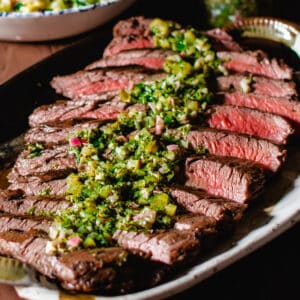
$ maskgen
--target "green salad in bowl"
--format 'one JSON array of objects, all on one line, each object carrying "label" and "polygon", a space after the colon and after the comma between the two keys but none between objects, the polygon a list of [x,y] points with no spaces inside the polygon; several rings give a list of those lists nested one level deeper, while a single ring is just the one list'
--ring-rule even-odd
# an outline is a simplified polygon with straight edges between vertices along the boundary
[{"label": "green salad in bowl", "polygon": [[93,29],[107,22],[121,13],[131,5],[136,0],[0,0],[0,40],[25,42],[32,41],[45,41],[65,38],[83,33]]},{"label": "green salad in bowl", "polygon": [[48,10],[53,11],[57,11],[66,9],[71,8],[80,7],[100,3],[106,1],[100,0],[0,0],[0,12],[21,12],[25,13]]}]

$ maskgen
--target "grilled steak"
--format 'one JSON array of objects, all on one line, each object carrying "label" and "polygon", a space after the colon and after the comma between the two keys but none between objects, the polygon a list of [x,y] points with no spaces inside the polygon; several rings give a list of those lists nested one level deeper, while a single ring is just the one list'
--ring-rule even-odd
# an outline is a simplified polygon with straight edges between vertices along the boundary
[{"label": "grilled steak", "polygon": [[15,196],[12,198],[7,197],[7,195],[0,194],[0,211],[3,212],[15,215],[24,215],[30,213],[31,214],[38,215],[45,212],[50,213],[55,212],[69,208],[72,204],[72,202],[68,201],[63,198],[58,197],[40,196],[23,196],[22,198]]},{"label": "grilled steak", "polygon": [[28,181],[23,177],[33,176],[41,178],[44,181],[48,181],[55,178],[59,178],[64,177],[73,171],[76,171],[77,169],[75,157],[69,153],[69,145],[63,145],[57,147],[53,149],[46,149],[42,151],[40,156],[35,157],[31,157],[28,150],[24,150],[19,156],[16,162],[14,167],[11,172],[8,176],[9,182],[14,182],[17,178],[18,182],[23,180]]},{"label": "grilled steak", "polygon": [[280,116],[248,108],[228,105],[214,105],[212,108],[212,113],[208,116],[207,121],[209,127],[217,129],[226,130],[242,133],[253,135],[270,141],[277,144],[286,144],[288,137],[293,133],[293,129],[290,123]]},{"label": "grilled steak", "polygon": [[167,56],[173,55],[175,53],[167,50],[155,49],[138,49],[134,50],[123,51],[113,56],[108,56],[100,59],[91,64],[86,67],[87,70],[91,70],[97,68],[101,68],[117,66],[138,65],[150,69],[159,70],[163,68],[163,64]]},{"label": "grilled steak", "polygon": [[0,215],[0,232],[14,231],[35,232],[33,231],[47,233],[48,235],[49,229],[53,221],[50,219],[44,217],[26,216],[18,216],[3,214],[5,215]]},{"label": "grilled steak", "polygon": [[33,144],[38,143],[43,145],[48,148],[57,145],[62,145],[68,143],[68,137],[73,134],[81,130],[91,130],[99,128],[102,123],[101,121],[87,121],[87,122],[72,124],[57,124],[52,126],[46,125],[41,125],[37,127],[32,128],[27,131],[24,138],[25,142],[29,144]]},{"label": "grilled steak", "polygon": [[286,156],[286,150],[284,150],[279,146],[272,143],[266,140],[253,137],[246,135],[234,133],[228,131],[224,131],[206,128],[198,128],[200,129],[191,130],[185,138],[193,149],[206,149],[211,154],[221,156],[235,157],[254,161],[267,170],[270,170],[275,173],[280,167]]},{"label": "grilled steak", "polygon": [[113,91],[130,88],[133,84],[141,82],[150,82],[161,78],[165,76],[165,73],[159,71],[155,72],[144,68],[130,66],[132,67],[125,67],[102,69],[80,71],[69,75],[54,77],[51,82],[52,87],[56,90],[56,92],[72,99],[80,99],[82,96],[98,94],[109,91]]},{"label": "grilled steak", "polygon": [[195,255],[199,252],[199,242],[193,233],[183,232],[174,229],[167,231],[163,231],[159,233],[142,233],[122,231],[116,231],[114,238],[121,247],[129,250],[134,253],[144,256],[154,261],[156,261],[171,265],[181,262]]},{"label": "grilled steak", "polygon": [[45,255],[46,247],[48,240],[44,238],[28,233],[12,232],[2,232],[0,235],[0,253],[17,259],[34,267],[35,269],[49,278],[59,280],[61,285],[66,289],[83,291],[104,290],[108,290],[114,288],[113,283],[118,274],[118,270],[121,262],[123,262],[127,254],[125,250],[119,247],[109,248],[101,248],[90,250],[79,250],[57,256],[55,255]]},{"label": "grilled steak", "polygon": [[222,60],[224,66],[229,70],[234,72],[241,73],[248,72],[254,75],[260,75],[275,79],[292,79],[292,69],[283,63],[279,64],[277,60],[275,59],[270,60],[264,52],[258,50],[256,51],[232,52],[222,51],[224,52],[217,52],[217,56]]},{"label": "grilled steak", "polygon": [[190,187],[194,188],[201,189],[212,195],[230,199],[240,203],[244,203],[257,196],[257,193],[263,188],[265,180],[263,170],[253,163],[248,161],[234,158],[209,156],[198,156],[194,157],[191,157],[186,160],[185,171],[186,180],[185,184]]},{"label": "grilled steak", "polygon": [[[292,96],[297,95],[297,91],[295,82],[289,81],[277,80],[263,77],[259,76],[252,76],[250,87],[251,91],[254,93],[277,97],[288,97]],[[232,90],[241,91],[241,81],[248,77],[238,74],[226,76],[220,76],[216,77],[217,87],[217,91],[231,92]]]},{"label": "grilled steak", "polygon": [[140,49],[153,48],[153,44],[152,37],[139,36],[135,35],[131,35],[129,36],[124,36],[126,37],[119,36],[115,37],[108,45],[105,49],[103,53],[103,57],[112,56],[117,54],[123,51],[136,49]]},{"label": "grilled steak", "polygon": [[69,101],[58,101],[53,104],[47,105],[43,105],[39,107],[33,111],[29,118],[29,123],[31,127],[39,126],[44,124],[55,125],[60,122],[73,121],[77,121],[93,119],[90,114],[96,114],[98,111],[98,119],[99,121],[103,120],[104,121],[115,119],[120,112],[125,111],[126,107],[126,104],[119,101],[112,101],[105,103],[99,102],[98,100],[92,99],[93,100]]},{"label": "grilled steak", "polygon": [[300,102],[295,100],[290,99],[286,97],[272,97],[272,96],[250,93],[235,92],[233,93],[226,93],[221,95],[222,99],[226,104],[242,106],[252,108],[263,111],[276,114],[286,118],[294,124],[298,128],[300,128]]},{"label": "grilled steak", "polygon": [[[191,129],[182,139],[189,148],[181,152],[186,164],[179,163],[171,186],[165,186],[165,182],[158,184],[162,191],[169,193],[172,200],[178,204],[177,214],[174,218],[174,226],[170,229],[152,229],[148,231],[136,232],[117,230],[112,237],[119,247],[77,250],[66,253],[59,251],[53,255],[55,248],[49,241],[48,235],[56,212],[70,208],[74,204],[65,198],[67,187],[66,175],[77,170],[75,158],[68,150],[68,137],[80,130],[99,128],[104,123],[116,120],[120,113],[133,110],[142,111],[150,107],[152,111],[159,110],[159,104],[154,108],[145,104],[132,104],[121,102],[120,89],[130,89],[135,83],[159,80],[167,76],[162,70],[165,59],[175,53],[168,50],[154,49],[149,25],[152,20],[141,17],[134,17],[118,23],[114,28],[114,38],[105,50],[104,57],[76,73],[54,78],[51,83],[55,90],[74,101],[64,100],[37,108],[30,117],[30,130],[26,133],[25,141],[30,144],[40,143],[47,148],[38,153],[22,152],[8,177],[11,184],[7,191],[0,191],[0,255],[11,256],[28,264],[53,281],[58,281],[63,288],[75,291],[120,291],[136,285],[143,277],[147,282],[138,286],[156,284],[162,279],[160,270],[169,270],[193,259],[222,233],[226,233],[241,219],[249,201],[259,195],[270,171],[278,171],[287,154],[283,146],[293,132],[291,121],[299,125],[300,115],[298,111],[297,92],[295,84],[286,80],[292,77],[291,69],[275,59],[269,59],[263,51],[242,51],[241,47],[224,31],[216,29],[203,33],[212,43],[225,67],[231,72],[252,74],[248,75],[238,74],[211,78],[209,89],[219,92],[215,100],[223,100],[222,104],[210,106],[204,119],[193,120]],[[169,128],[167,117],[161,122],[174,139],[178,133]],[[204,148],[208,154],[189,156],[192,151],[200,153]],[[161,197],[158,202],[164,203],[166,194]],[[178,145],[169,145],[168,149],[175,147],[181,150]],[[141,197],[148,193],[146,185]],[[154,167],[160,167],[153,158]],[[172,215],[166,207],[165,214]],[[163,167],[157,171],[163,173]],[[158,276],[153,280],[156,271]],[[125,130],[122,135],[129,134]]]},{"label": "grilled steak", "polygon": [[242,218],[244,210],[246,209],[246,205],[225,199],[219,198],[214,197],[209,195],[203,191],[197,191],[190,188],[179,186],[173,186],[168,189],[173,199],[182,207],[186,210],[194,214],[201,214],[215,218],[219,222],[225,223],[239,220]]},{"label": "grilled steak", "polygon": [[206,31],[202,31],[202,34],[207,37],[208,37],[213,47],[216,51],[226,51],[224,50],[231,51],[242,51],[241,47],[238,43],[234,41],[231,35],[230,35],[225,31],[219,28],[215,28],[217,29],[213,29]]},{"label": "grilled steak", "polygon": [[[142,17],[133,17],[126,20],[122,20],[116,24],[113,31],[114,33],[114,38],[104,51],[104,56],[112,56],[122,51],[132,49],[145,48],[149,48],[153,47],[152,36],[149,26],[152,20],[153,19],[146,19]],[[221,29],[212,29],[214,30],[205,31],[201,33],[208,38],[212,44],[214,49],[218,51],[222,50],[233,51],[241,51],[241,47],[233,40],[231,36]]]},{"label": "grilled steak", "polygon": [[45,182],[41,181],[41,179],[37,177],[27,177],[26,180],[17,178],[12,182],[8,188],[13,191],[21,189],[25,194],[29,196],[40,195],[53,195],[62,196],[65,194],[66,188],[66,180],[64,179],[58,179]]},{"label": "grilled steak", "polygon": [[128,19],[122,20],[117,23],[114,27],[113,29],[113,33],[114,37],[119,36],[130,36],[134,35],[139,36],[149,36],[150,34],[150,30],[149,26],[153,19],[147,18],[142,17],[144,16],[135,16]]}]

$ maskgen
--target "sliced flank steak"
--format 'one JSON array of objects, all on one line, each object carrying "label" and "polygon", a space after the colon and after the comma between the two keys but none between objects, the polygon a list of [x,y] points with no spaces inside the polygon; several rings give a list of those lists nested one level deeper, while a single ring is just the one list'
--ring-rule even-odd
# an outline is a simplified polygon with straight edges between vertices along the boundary
[{"label": "sliced flank steak", "polygon": [[208,38],[212,44],[213,49],[217,51],[237,51],[239,52],[243,50],[241,46],[235,41],[234,40],[232,36],[230,35],[225,31],[220,28],[216,28],[206,31],[202,31],[202,34]]},{"label": "sliced flank steak", "polygon": [[141,255],[148,259],[170,265],[185,261],[189,258],[199,254],[199,241],[193,233],[179,231],[179,230],[172,229],[167,231],[163,230],[157,233],[141,233],[130,231],[115,231],[114,238],[121,247],[135,254]]},{"label": "sliced flank steak", "polygon": [[211,217],[215,219],[219,222],[225,223],[229,222],[238,221],[242,218],[244,210],[246,209],[247,205],[239,203],[229,200],[222,198],[218,198],[210,195],[203,191],[196,190],[182,186],[174,185],[168,189],[172,198],[184,209],[189,212],[195,214],[202,214]]},{"label": "sliced flank steak", "polygon": [[65,200],[65,198],[56,196],[51,197],[47,196],[26,196],[24,195],[20,196],[17,191],[10,191],[12,195],[7,195],[7,192],[0,194],[0,211],[6,213],[14,215],[24,215],[28,214],[33,215],[38,215],[42,213],[51,213],[66,209],[72,206],[72,202]]},{"label": "sliced flank steak", "polygon": [[24,139],[26,143],[30,144],[34,144],[38,143],[48,148],[58,145],[62,145],[67,144],[70,136],[75,134],[79,131],[84,130],[91,130],[99,128],[103,122],[96,120],[90,121],[72,124],[74,122],[70,122],[65,124],[55,124],[51,126],[45,124],[29,129],[26,133]]},{"label": "sliced flank steak", "polygon": [[212,105],[211,112],[206,121],[211,128],[232,131],[252,135],[260,138],[265,139],[277,144],[286,144],[289,137],[294,131],[290,123],[282,117],[274,114],[259,111],[254,109],[243,107],[228,105]]},{"label": "sliced flank steak", "polygon": [[0,254],[12,257],[35,268],[39,272],[44,275],[53,280],[58,280],[63,288],[76,291],[83,291],[87,292],[99,290],[102,291],[116,288],[114,283],[120,274],[120,265],[124,264],[127,254],[125,250],[119,247],[103,248],[98,248],[91,250],[79,250],[59,255],[47,255],[46,250],[48,239],[29,233],[14,231],[0,233]]},{"label": "sliced flank steak", "polygon": [[230,71],[240,73],[248,72],[254,75],[259,75],[275,79],[292,79],[293,73],[291,68],[285,64],[278,62],[275,58],[271,59],[268,58],[267,54],[260,50],[253,51],[233,52],[225,51],[217,52],[217,56],[222,62],[225,67]]},{"label": "sliced flank steak", "polygon": [[32,196],[46,195],[57,196],[64,196],[67,188],[67,183],[65,179],[58,179],[47,181],[42,181],[41,178],[35,177],[26,177],[25,181],[24,178],[20,178],[15,178],[8,188],[9,190],[13,191],[17,190],[21,190],[23,191],[25,195]]},{"label": "sliced flank steak", "polygon": [[293,100],[287,97],[274,97],[266,95],[251,93],[234,92],[232,93],[225,93],[219,96],[225,104],[235,105],[240,106],[247,107],[274,114],[279,115],[289,120],[299,131],[300,125],[300,102],[296,100]]},{"label": "sliced flank steak", "polygon": [[34,127],[46,124],[53,126],[59,123],[72,122],[79,122],[84,120],[95,119],[91,115],[97,116],[96,120],[103,121],[107,121],[116,119],[119,113],[125,111],[127,105],[123,102],[116,100],[117,101],[111,100],[113,101],[104,102],[96,100],[82,100],[78,101],[58,101],[52,104],[48,105],[43,105],[35,109],[29,118],[29,126]]},{"label": "sliced flank steak", "polygon": [[[134,17],[118,22],[114,27],[113,34],[114,32],[114,38],[104,51],[104,56],[111,56],[125,50],[143,48],[149,48],[153,47],[152,36],[150,29],[150,24],[153,19],[146,19],[143,17]],[[215,50],[240,51],[242,50],[239,44],[236,43],[233,39],[228,33],[221,29],[213,29],[208,31],[203,31],[202,34],[208,38],[212,44]]]},{"label": "sliced flank steak", "polygon": [[49,218],[37,216],[23,215],[25,216],[18,216],[7,214],[1,214],[0,217],[0,233],[10,231],[36,232],[44,233],[47,234],[49,233],[49,229],[51,225],[53,222],[53,220]]},{"label": "sliced flank steak", "polygon": [[26,177],[30,177],[32,176],[41,178],[41,180],[46,181],[57,178],[61,178],[65,177],[70,173],[77,170],[76,160],[74,155],[70,154],[68,145],[57,146],[57,147],[53,149],[48,149],[42,150],[40,156],[32,157],[28,150],[24,150],[19,156],[11,172],[8,176],[9,182],[14,182],[15,180],[22,181],[22,179],[26,182]]},{"label": "sliced flank steak", "polygon": [[246,159],[257,163],[265,169],[275,172],[279,169],[286,156],[286,151],[279,146],[268,141],[268,140],[256,138],[248,135],[235,133],[234,132],[219,130],[208,128],[193,128],[187,135],[185,139],[193,149],[206,149],[211,154],[219,156],[238,157],[236,158]]},{"label": "sliced flank steak", "polygon": [[185,185],[194,188],[203,190],[212,195],[229,199],[241,203],[245,203],[256,197],[263,187],[265,182],[264,172],[259,166],[249,161],[235,158],[225,157],[219,157],[206,155],[187,158],[185,166]]},{"label": "sliced flank steak", "polygon": [[120,52],[113,56],[108,56],[96,61],[89,65],[84,69],[89,70],[98,68],[115,67],[122,66],[135,65],[139,65],[148,69],[161,70],[163,67],[164,62],[167,57],[176,53],[168,50],[156,49],[137,49],[133,50],[129,50]]},{"label": "sliced flank steak", "polygon": [[51,82],[51,85],[59,95],[61,94],[68,98],[75,99],[79,99],[84,96],[98,94],[106,92],[119,90],[122,89],[127,89],[140,82],[151,82],[159,79],[165,77],[165,72],[151,70],[135,66],[130,66],[128,67],[105,68],[101,69],[78,71],[78,72],[68,75],[54,77]]},{"label": "sliced flank steak", "polygon": [[235,91],[239,91],[243,90],[242,87],[244,81],[248,82],[250,91],[254,93],[277,97],[288,97],[297,96],[297,90],[295,82],[291,81],[286,81],[267,78],[260,76],[253,76],[249,77],[250,75],[245,76],[238,74],[233,74],[226,76],[220,76],[216,77],[217,91],[230,92]]},{"label": "sliced flank steak", "polygon": [[126,36],[130,36],[134,35],[139,36],[149,36],[150,34],[150,23],[151,23],[153,19],[149,18],[145,18],[142,16],[136,16],[117,22],[116,24],[113,28],[113,35],[114,37],[118,36],[122,36],[122,37]]}]

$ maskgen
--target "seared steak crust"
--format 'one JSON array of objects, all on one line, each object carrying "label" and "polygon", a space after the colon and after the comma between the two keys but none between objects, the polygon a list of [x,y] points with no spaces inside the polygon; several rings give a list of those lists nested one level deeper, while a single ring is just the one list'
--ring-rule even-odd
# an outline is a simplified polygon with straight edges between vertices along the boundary
[{"label": "seared steak crust", "polygon": [[102,123],[101,121],[96,120],[94,121],[89,121],[81,123],[77,123],[73,124],[73,122],[68,123],[64,124],[57,124],[52,126],[45,124],[29,129],[26,133],[24,139],[26,143],[31,144],[39,143],[48,148],[58,145],[68,144],[68,137],[73,134],[77,134],[75,133],[82,130],[91,130],[99,128]]},{"label": "seared steak crust", "polygon": [[8,176],[10,182],[26,180],[26,177],[31,176],[38,177],[44,181],[48,181],[52,179],[64,177],[73,171],[77,170],[76,160],[74,156],[70,154],[68,145],[63,145],[57,147],[53,149],[46,149],[42,151],[40,156],[35,157],[31,157],[28,150],[24,150],[19,156],[16,162],[14,167],[11,172]]},{"label": "seared steak crust", "polygon": [[131,67],[108,68],[92,70],[79,71],[73,74],[62,76],[57,76],[52,79],[51,84],[58,94],[63,94],[65,97],[73,99],[79,99],[87,95],[92,95],[117,90],[130,88],[133,84],[141,82],[158,80],[159,79],[165,77],[165,73],[158,71],[154,71],[138,67],[131,66]]},{"label": "seared steak crust", "polygon": [[[251,78],[250,88],[253,93],[266,95],[276,97],[286,97],[297,96],[297,91],[295,82],[291,81],[276,80],[260,76],[251,76],[252,80]],[[234,75],[222,76],[218,76],[216,79],[217,91],[222,91],[226,92],[239,91],[241,90],[241,82],[246,76],[239,74],[232,74]]]},{"label": "seared steak crust", "polygon": [[251,199],[256,197],[263,187],[265,182],[265,179],[263,170],[255,164],[251,162],[234,158],[209,156],[199,156],[191,157],[186,160],[185,171],[186,180],[185,184],[190,187],[203,190],[212,195],[230,199],[241,203],[245,203]]}]

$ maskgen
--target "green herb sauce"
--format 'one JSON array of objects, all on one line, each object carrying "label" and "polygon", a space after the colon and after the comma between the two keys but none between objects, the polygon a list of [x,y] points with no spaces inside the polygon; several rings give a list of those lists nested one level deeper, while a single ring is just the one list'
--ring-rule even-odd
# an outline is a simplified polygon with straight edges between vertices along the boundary
[{"label": "green herb sauce", "polygon": [[[78,173],[70,175],[67,179],[68,186],[66,197],[75,204],[71,208],[57,214],[54,225],[51,229],[50,236],[53,240],[48,248],[52,251],[62,251],[78,248],[88,248],[114,245],[113,235],[116,230],[138,231],[146,231],[173,227],[174,217],[180,212],[165,188],[175,177],[182,159],[182,154],[189,146],[184,141],[184,137],[189,131],[191,123],[200,121],[211,99],[211,93],[206,82],[210,75],[220,71],[220,63],[206,38],[193,28],[183,29],[177,24],[156,19],[151,23],[151,30],[156,47],[174,50],[177,54],[166,59],[164,66],[167,75],[165,79],[152,83],[139,83],[130,90],[123,90],[120,95],[122,100],[133,104],[140,103],[146,105],[144,110],[131,110],[127,113],[121,113],[117,121],[92,131],[81,131],[71,138],[71,152],[77,157]],[[204,154],[205,148],[198,151]]]},{"label": "green herb sauce", "polygon": [[40,156],[42,151],[45,149],[43,145],[39,143],[34,143],[36,144],[29,144],[27,145],[27,149],[29,153],[29,157],[31,158]]}]

